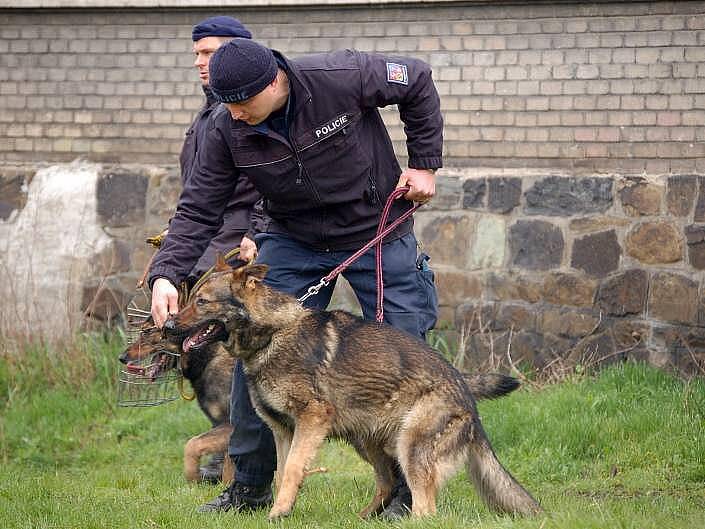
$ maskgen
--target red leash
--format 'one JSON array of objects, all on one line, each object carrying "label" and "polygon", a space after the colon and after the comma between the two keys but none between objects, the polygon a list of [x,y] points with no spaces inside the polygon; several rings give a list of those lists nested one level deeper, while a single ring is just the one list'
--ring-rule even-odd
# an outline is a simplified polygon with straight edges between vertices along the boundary
[{"label": "red leash", "polygon": [[[391,193],[386,203],[381,216],[376,238],[377,242],[375,249],[376,271],[377,300],[376,321],[382,323],[384,311],[383,306],[384,296],[382,256],[382,240],[384,236],[381,234],[384,230],[394,200],[404,195],[409,189],[408,185],[407,187],[397,188]],[[419,204],[412,207],[408,212],[413,213],[422,204]],[[398,219],[391,225],[397,225]]]},{"label": "red leash", "polygon": [[394,190],[388,198],[382,213],[376,236],[327,275],[320,280],[318,284],[309,287],[308,292],[297,300],[301,302],[318,293],[320,289],[326,287],[335,278],[373,246],[375,246],[377,297],[376,321],[383,322],[383,298],[382,243],[383,239],[417,210],[422,204],[415,204],[389,225],[385,227],[391,207],[394,201],[408,192],[410,188],[406,186]]}]

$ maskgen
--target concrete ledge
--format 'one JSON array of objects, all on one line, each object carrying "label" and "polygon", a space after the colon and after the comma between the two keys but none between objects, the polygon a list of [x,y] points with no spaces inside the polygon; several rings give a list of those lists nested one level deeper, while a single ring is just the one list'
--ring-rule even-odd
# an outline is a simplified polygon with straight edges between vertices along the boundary
[{"label": "concrete ledge", "polygon": [[[55,8],[180,8],[205,7],[213,9],[225,7],[249,8],[256,7],[286,7],[297,6],[306,7],[358,5],[415,4],[429,3],[429,0],[320,0],[316,1],[304,0],[219,0],[215,2],[211,0],[13,0],[0,0],[0,9]],[[447,1],[443,3],[453,3]]]}]

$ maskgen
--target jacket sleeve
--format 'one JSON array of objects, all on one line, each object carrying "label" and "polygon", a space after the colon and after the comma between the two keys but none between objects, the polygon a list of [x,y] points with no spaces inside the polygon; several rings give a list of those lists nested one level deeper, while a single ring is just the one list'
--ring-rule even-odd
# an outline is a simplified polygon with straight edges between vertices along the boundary
[{"label": "jacket sleeve", "polygon": [[440,98],[433,82],[431,69],[428,64],[415,58],[395,56],[387,56],[358,52],[361,75],[361,104],[363,108],[378,108],[393,104],[397,104],[407,138],[408,164],[410,168],[425,169],[436,169],[442,166],[443,122],[440,107]]},{"label": "jacket sleeve", "polygon": [[154,260],[149,272],[149,282],[150,288],[157,277],[165,277],[175,285],[185,279],[221,226],[225,208],[236,186],[239,177],[234,165],[227,140],[229,129],[216,126],[215,120],[210,120],[203,145],[199,149],[192,173],[180,196],[176,212],[170,223],[168,236]]}]

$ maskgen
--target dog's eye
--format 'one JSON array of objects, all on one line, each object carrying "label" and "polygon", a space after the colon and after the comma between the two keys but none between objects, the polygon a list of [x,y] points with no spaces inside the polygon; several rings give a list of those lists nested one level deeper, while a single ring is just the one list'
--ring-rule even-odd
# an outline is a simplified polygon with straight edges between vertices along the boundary
[{"label": "dog's eye", "polygon": [[207,299],[199,298],[196,300],[196,304],[199,306],[202,306],[208,303]]}]

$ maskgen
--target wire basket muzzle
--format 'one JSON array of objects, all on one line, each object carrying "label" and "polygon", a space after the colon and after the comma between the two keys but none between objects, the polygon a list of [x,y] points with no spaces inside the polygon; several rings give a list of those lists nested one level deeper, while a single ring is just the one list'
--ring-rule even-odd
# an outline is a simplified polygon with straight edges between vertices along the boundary
[{"label": "wire basket muzzle", "polygon": [[121,407],[146,407],[155,406],[178,399],[180,395],[179,382],[182,376],[179,367],[179,355],[166,350],[160,350],[149,358],[137,361],[133,361],[121,367],[118,377],[118,391],[117,404]]}]

